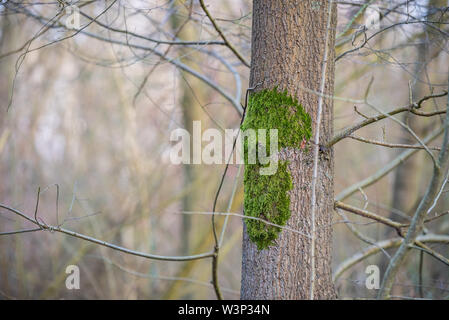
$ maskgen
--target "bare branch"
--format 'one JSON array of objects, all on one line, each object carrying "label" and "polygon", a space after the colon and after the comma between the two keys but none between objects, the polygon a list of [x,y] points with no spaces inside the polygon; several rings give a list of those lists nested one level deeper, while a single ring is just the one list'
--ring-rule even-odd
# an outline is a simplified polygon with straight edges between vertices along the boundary
[{"label": "bare branch", "polygon": [[377,115],[364,120],[359,123],[352,126],[343,130],[335,135],[330,141],[326,143],[326,147],[330,147],[343,139],[347,137],[359,129],[376,122],[384,119],[390,116],[415,109],[419,109],[421,107],[422,103],[430,99],[440,97],[446,96],[448,94],[446,91],[442,93],[429,95],[422,98],[419,102],[402,107],[396,108],[389,112]]},{"label": "bare branch", "polygon": [[339,208],[352,213],[374,220],[383,224],[390,227],[394,228],[401,237],[402,234],[402,230],[403,226],[401,223],[397,222],[385,217],[380,216],[376,214],[363,209],[357,208],[341,202],[336,200],[335,204],[335,208]]},{"label": "bare branch", "polygon": [[43,224],[33,219],[24,213],[8,206],[0,203],[0,207],[19,216],[40,227],[40,230],[44,230],[52,232],[57,232],[65,234],[69,236],[77,238],[122,252],[132,255],[154,260],[169,261],[185,261],[208,258],[213,257],[215,253],[211,252],[187,256],[166,256],[150,254],[121,247],[102,240],[97,239],[92,237],[63,228],[59,226],[54,226]]},{"label": "bare branch", "polygon": [[250,63],[246,61],[246,60],[228,40],[208,10],[204,2],[204,0],[199,0],[201,6],[203,10],[208,17],[217,32],[223,40],[228,48],[232,51],[235,55],[245,66],[249,68],[250,67]]},{"label": "bare branch", "polygon": [[[349,135],[348,137],[355,140],[366,143],[371,144],[377,145],[389,148],[398,148],[413,149],[417,149],[422,150],[425,148],[422,146],[416,145],[400,144],[396,144],[388,143],[380,141],[372,140],[352,135]],[[431,150],[436,150],[438,151],[442,149],[438,147],[437,147],[427,147]]]}]

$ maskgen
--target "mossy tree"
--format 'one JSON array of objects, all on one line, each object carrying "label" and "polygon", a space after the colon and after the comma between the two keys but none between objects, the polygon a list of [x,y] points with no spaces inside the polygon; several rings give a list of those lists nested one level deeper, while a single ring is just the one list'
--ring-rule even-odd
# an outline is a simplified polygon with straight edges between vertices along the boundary
[{"label": "mossy tree", "polygon": [[[270,0],[253,0],[252,53],[250,87],[256,87],[250,98],[245,122],[243,128],[264,129],[277,128],[279,132],[279,170],[272,176],[263,176],[258,173],[258,163],[245,166],[245,214],[268,220],[274,224],[288,226],[283,229],[252,220],[246,220],[244,228],[241,299],[309,299],[313,264],[314,274],[314,299],[331,299],[336,297],[331,277],[331,228],[333,204],[333,150],[323,149],[319,152],[316,191],[315,233],[312,232],[312,184],[314,156],[312,149],[316,147],[309,140],[314,134],[317,122],[319,106],[319,96],[306,88],[320,92],[323,61],[327,60],[324,90],[325,94],[332,94],[334,81],[334,53],[336,18],[336,8],[335,3],[329,13],[329,1],[295,0],[274,1]],[[323,100],[320,126],[320,143],[327,141],[333,134],[333,107],[331,98]],[[311,253],[312,239],[304,235],[314,235],[315,251],[313,260]],[[329,30],[327,17],[331,17]],[[328,54],[325,60],[326,45]],[[293,229],[299,232],[292,232],[287,229]]]}]

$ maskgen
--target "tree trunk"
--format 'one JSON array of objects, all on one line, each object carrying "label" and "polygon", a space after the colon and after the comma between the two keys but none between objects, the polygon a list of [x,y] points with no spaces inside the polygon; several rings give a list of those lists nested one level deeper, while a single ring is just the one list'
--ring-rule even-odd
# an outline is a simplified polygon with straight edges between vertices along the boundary
[{"label": "tree trunk", "polygon": [[[314,136],[318,113],[319,98],[317,94],[305,91],[303,87],[320,92],[321,75],[325,53],[329,12],[329,1],[279,0],[253,0],[252,53],[250,87],[258,85],[256,90],[277,88],[296,98],[312,118],[312,136]],[[312,274],[312,263],[314,259],[314,299],[332,299],[336,297],[334,286],[331,277],[332,216],[334,195],[333,184],[333,150],[320,150],[318,165],[318,177],[316,185],[315,240],[315,254],[313,260],[311,253],[312,239],[300,234],[283,229],[274,243],[267,249],[259,250],[249,237],[247,232],[249,219],[244,224],[241,299],[309,299]],[[293,187],[288,193],[290,197],[290,217],[286,224],[288,228],[294,229],[304,234],[312,234],[312,197],[313,153],[314,145],[310,144],[304,149],[300,145],[280,150],[280,159],[287,159]],[[328,47],[327,68],[324,93],[329,95],[333,94],[334,79],[335,33],[337,13],[336,6],[333,3],[327,42]],[[320,128],[320,145],[333,135],[333,103],[331,99],[324,99],[322,110]],[[253,182],[245,180],[245,189]]]},{"label": "tree trunk", "polygon": [[[180,98],[179,103],[183,112],[183,123],[184,127],[191,135],[190,145],[193,146],[193,122],[202,120],[201,113],[201,109],[197,100],[202,98],[205,94],[199,80],[186,73],[181,70],[182,75],[179,88]],[[185,41],[194,40],[197,36],[197,31],[191,23],[188,23],[184,17],[189,15],[189,1],[181,0],[173,2],[172,8],[176,12],[170,16],[170,20],[173,31],[179,38]],[[200,170],[197,165],[191,164],[183,164],[183,188],[188,191],[184,196],[182,200],[182,210],[186,212],[197,210],[199,192],[199,188],[192,188],[192,186],[200,177]],[[196,218],[185,213],[182,217],[181,244],[182,245],[181,252],[185,255],[189,255],[193,240],[191,235],[197,233],[193,228],[195,224],[191,222]],[[176,49],[179,51],[180,61],[193,69],[198,69],[198,65],[194,61],[198,56],[192,48],[181,47]]]}]

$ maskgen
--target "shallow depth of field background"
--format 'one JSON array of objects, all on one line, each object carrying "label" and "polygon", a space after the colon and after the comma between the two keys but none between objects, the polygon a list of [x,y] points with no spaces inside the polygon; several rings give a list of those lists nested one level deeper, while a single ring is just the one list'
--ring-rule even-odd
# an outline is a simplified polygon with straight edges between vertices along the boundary
[{"label": "shallow depth of field background", "polygon": [[[27,54],[14,81],[17,53],[0,59],[0,202],[33,215],[38,187],[42,188],[39,216],[47,223],[56,224],[56,184],[60,185],[59,206],[59,221],[66,219],[63,227],[132,249],[164,255],[181,255],[205,252],[214,248],[209,215],[186,215],[183,211],[210,212],[224,165],[192,165],[190,169],[171,164],[169,156],[171,131],[186,126],[185,110],[190,107],[191,120],[202,120],[202,128],[238,128],[240,118],[229,102],[210,88],[155,55],[80,35]],[[209,260],[186,262],[156,262],[128,255],[56,233],[36,232],[0,237],[0,299],[28,298],[61,299],[214,299],[215,295],[210,284],[211,268]],[[417,49],[413,44],[423,39],[413,38],[420,26],[405,25],[381,34],[358,54],[347,56],[336,64],[335,96],[361,99],[371,79],[370,99],[385,110],[409,104],[409,81],[413,81]],[[185,8],[179,8],[174,17],[170,1],[121,1],[102,17],[102,22],[161,39],[168,39],[186,15]],[[335,146],[335,194],[370,175],[401,152],[346,139]],[[236,86],[235,77],[216,56],[199,51],[197,47],[171,47],[160,44],[157,48],[205,75],[233,94],[238,88],[243,99],[248,83],[249,71],[223,46],[207,47],[233,66],[241,77],[241,87]],[[251,1],[230,0],[226,1],[208,0],[210,10],[231,40],[249,60],[250,55]],[[229,223],[220,257],[219,278],[225,299],[239,299],[241,258],[242,220],[232,216]],[[0,16],[0,54],[19,48],[42,27],[37,21],[23,15]],[[380,253],[357,265],[341,277],[336,284],[340,298],[371,298],[377,293],[365,287],[365,268],[371,264],[378,264],[383,273],[387,257]],[[449,298],[449,274],[446,266],[426,255],[423,267],[423,292],[426,298]],[[372,187],[363,190],[368,200],[367,209],[382,215],[395,217],[391,209],[394,171]],[[334,213],[334,267],[367,245],[350,234],[338,215]],[[243,189],[242,178],[236,166],[230,166],[216,210],[226,212],[235,179],[238,186],[230,212],[242,213]],[[436,84],[445,84],[448,66],[447,43],[437,40],[429,44],[431,50],[441,49],[426,65],[426,80]],[[178,36],[187,40],[203,39],[220,40],[199,6],[195,6],[189,26]],[[414,297],[419,289],[417,285],[419,252],[413,251],[400,274],[395,293]],[[420,199],[430,178],[431,164],[424,152],[418,151],[418,165],[406,181],[417,189],[410,196],[410,208]],[[361,137],[397,142],[402,134],[397,124],[388,119],[358,132]],[[354,103],[335,100],[335,132],[363,118],[354,111]],[[394,231],[346,213],[359,229],[378,240],[394,236]],[[67,265],[78,265],[81,272],[81,290],[67,290],[65,286]],[[0,212],[0,232],[30,226],[6,211]],[[70,33],[59,27],[32,42],[32,49]],[[93,24],[86,30],[106,37],[127,41],[127,35],[113,33]],[[339,4],[339,33],[355,10]],[[449,216],[427,226],[440,234],[449,233]],[[54,4],[32,9],[51,17],[58,8]],[[366,204],[363,193],[356,193],[347,202],[360,207]],[[104,9],[104,1],[82,9],[94,16]],[[445,105],[445,97],[427,102],[426,111]],[[438,213],[449,210],[449,198],[445,192],[438,206]],[[429,131],[440,118],[423,120]],[[447,257],[449,253],[447,246],[432,246]],[[405,19],[400,15],[391,14],[388,23]],[[375,114],[368,106],[358,106],[362,113]],[[156,44],[130,37],[133,42],[152,46]],[[351,41],[337,50],[337,55],[351,47]],[[422,85],[422,96],[429,94],[429,86]],[[443,85],[434,87],[435,93],[447,89]],[[5,112],[12,91],[11,109]],[[224,218],[218,217],[217,227],[221,226]],[[142,91],[138,89],[148,76]]]}]

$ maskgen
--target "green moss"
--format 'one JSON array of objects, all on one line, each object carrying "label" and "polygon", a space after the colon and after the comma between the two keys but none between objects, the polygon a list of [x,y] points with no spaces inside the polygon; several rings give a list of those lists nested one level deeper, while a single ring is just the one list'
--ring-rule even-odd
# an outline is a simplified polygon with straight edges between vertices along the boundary
[{"label": "green moss", "polygon": [[[250,129],[266,129],[269,137],[269,129],[278,129],[278,146],[279,150],[287,147],[300,148],[303,140],[309,141],[312,132],[310,115],[306,112],[296,99],[288,95],[286,91],[280,92],[275,88],[271,90],[264,90],[250,95],[245,119],[241,127],[243,131]],[[264,166],[257,160],[256,164],[248,164],[248,142],[244,141],[245,168],[244,177],[244,189],[245,197],[244,201],[245,215],[262,219],[281,226],[285,225],[290,216],[290,197],[288,193],[293,187],[287,161],[279,160],[277,172],[272,175],[261,175],[259,169]],[[281,230],[279,227],[269,225],[261,221],[250,219],[246,219],[247,230],[250,240],[257,244],[259,251],[272,245]],[[267,136],[266,148],[268,152],[270,142]]]}]

